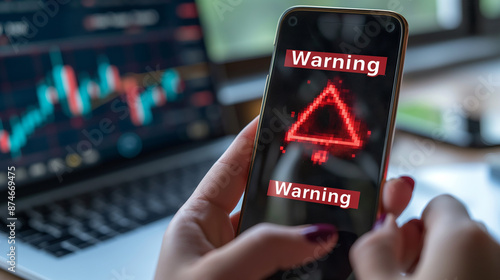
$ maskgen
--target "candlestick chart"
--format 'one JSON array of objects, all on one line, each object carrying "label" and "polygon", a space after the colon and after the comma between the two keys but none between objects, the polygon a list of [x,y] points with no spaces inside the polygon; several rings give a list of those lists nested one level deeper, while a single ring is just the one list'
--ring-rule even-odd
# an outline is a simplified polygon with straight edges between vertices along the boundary
[{"label": "candlestick chart", "polygon": [[54,107],[59,105],[64,113],[68,118],[82,116],[89,116],[93,112],[92,100],[104,100],[113,94],[124,94],[132,123],[136,126],[146,125],[152,121],[152,108],[164,105],[168,101],[175,101],[182,91],[183,85],[178,72],[173,68],[165,70],[161,76],[159,84],[142,88],[138,84],[137,80],[133,78],[122,78],[117,67],[109,63],[106,56],[99,56],[97,75],[93,78],[87,73],[76,73],[73,67],[63,62],[60,52],[54,50],[50,55],[53,68],[36,87],[36,95],[39,103],[27,109],[20,115],[11,116],[8,121],[12,131],[3,130],[3,120],[0,120],[0,152],[9,153],[14,157],[21,156],[21,149],[29,140],[29,136],[39,128],[51,120],[54,113]]}]

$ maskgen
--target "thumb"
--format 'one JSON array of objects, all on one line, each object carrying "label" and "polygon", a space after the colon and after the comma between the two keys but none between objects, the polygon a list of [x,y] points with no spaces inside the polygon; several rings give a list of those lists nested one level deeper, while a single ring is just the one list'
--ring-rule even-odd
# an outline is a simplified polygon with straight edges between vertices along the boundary
[{"label": "thumb", "polygon": [[388,214],[385,219],[379,220],[375,226],[374,231],[366,234],[355,243],[351,249],[350,254],[350,259],[355,273],[358,279],[382,279],[386,280],[397,279],[400,274],[398,266],[399,250],[402,239],[393,214]]},{"label": "thumb", "polygon": [[284,270],[313,261],[325,255],[332,250],[338,239],[337,229],[332,225],[320,224],[307,226],[291,227],[262,223],[248,230],[231,242],[220,248],[209,253],[211,255],[202,259],[205,275],[214,275],[213,279],[246,279],[250,280],[261,279],[272,274],[280,269]]}]

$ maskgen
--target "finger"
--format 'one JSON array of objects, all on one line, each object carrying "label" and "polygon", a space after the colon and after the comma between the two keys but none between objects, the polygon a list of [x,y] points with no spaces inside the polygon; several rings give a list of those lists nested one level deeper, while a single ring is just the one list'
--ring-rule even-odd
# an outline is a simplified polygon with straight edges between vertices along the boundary
[{"label": "finger", "polygon": [[246,185],[248,171],[252,153],[256,131],[258,123],[258,118],[256,118],[246,126],[238,135],[230,146],[226,151],[211,168],[188,201],[187,205],[197,205],[197,202],[207,202],[218,207],[228,214],[232,211],[237,204],[243,192]]},{"label": "finger", "polygon": [[424,246],[434,246],[442,248],[446,247],[446,242],[453,239],[453,234],[460,234],[461,231],[475,224],[471,219],[464,205],[452,196],[448,195],[441,195],[431,200],[422,213],[422,220],[424,224],[425,232],[425,242]]},{"label": "finger", "polygon": [[497,273],[490,269],[498,265],[500,258],[498,254],[500,247],[489,234],[486,233],[476,222],[471,219],[465,206],[459,201],[453,197],[448,195],[443,195],[435,198],[430,202],[424,210],[422,217],[425,227],[425,240],[420,263],[417,268],[416,273],[420,279],[440,279],[453,278],[457,277],[461,279],[498,279]]},{"label": "finger", "polygon": [[422,214],[422,221],[424,222],[425,228],[435,231],[441,228],[450,226],[454,227],[459,224],[459,222],[470,222],[470,217],[467,210],[463,204],[453,197],[449,195],[440,195],[429,202]]},{"label": "finger", "polygon": [[305,227],[289,227],[270,224],[260,224],[245,232],[229,244],[212,252],[205,258],[200,263],[202,273],[213,276],[212,279],[262,279],[279,270],[289,269],[295,266],[311,262],[325,255],[332,250],[338,239],[337,230],[331,225],[322,224]]},{"label": "finger", "polygon": [[361,237],[353,246],[350,252],[350,259],[357,278],[362,279],[387,279],[385,280],[397,279],[400,271],[399,264],[401,245],[401,235],[396,223],[393,215],[389,214],[381,227]]},{"label": "finger", "polygon": [[417,266],[416,273],[421,276],[430,277],[433,271],[439,271],[439,275],[432,275],[432,277],[444,278],[449,277],[454,273],[452,266],[447,266],[445,260],[452,258],[456,264],[465,265],[469,257],[463,253],[469,251],[469,246],[476,246],[470,244],[474,242],[474,235],[478,232],[482,232],[471,219],[464,205],[452,196],[448,195],[442,195],[431,200],[422,213],[422,220],[425,228],[424,247],[419,265]]},{"label": "finger", "polygon": [[240,215],[240,211],[237,212],[230,216],[231,222],[234,232],[237,232],[237,230],[239,223]]},{"label": "finger", "polygon": [[399,178],[389,180],[384,184],[382,196],[382,212],[392,214],[397,217],[402,213],[409,203],[411,199],[414,187],[414,180],[410,177],[404,176]]},{"label": "finger", "polygon": [[401,258],[399,262],[401,265],[401,269],[403,272],[412,273],[418,263],[423,246],[423,242],[424,226],[422,221],[417,219],[413,219],[406,223],[400,228],[402,237],[402,251]]}]

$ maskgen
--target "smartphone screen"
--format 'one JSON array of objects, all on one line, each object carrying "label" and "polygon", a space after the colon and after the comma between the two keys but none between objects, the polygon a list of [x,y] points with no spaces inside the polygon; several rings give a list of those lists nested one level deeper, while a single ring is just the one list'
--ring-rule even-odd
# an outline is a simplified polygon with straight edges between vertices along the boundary
[{"label": "smartphone screen", "polygon": [[328,223],[335,225],[339,232],[338,244],[329,255],[299,268],[278,273],[269,279],[350,279],[352,271],[348,258],[349,249],[358,237],[372,228],[376,215],[381,185],[384,179],[388,153],[392,139],[395,109],[401,76],[401,70],[407,35],[407,23],[401,16],[389,12],[297,7],[289,10],[282,16],[275,41],[275,50],[264,97],[253,160],[245,195],[240,223],[240,232],[262,222],[268,222],[285,225]]}]

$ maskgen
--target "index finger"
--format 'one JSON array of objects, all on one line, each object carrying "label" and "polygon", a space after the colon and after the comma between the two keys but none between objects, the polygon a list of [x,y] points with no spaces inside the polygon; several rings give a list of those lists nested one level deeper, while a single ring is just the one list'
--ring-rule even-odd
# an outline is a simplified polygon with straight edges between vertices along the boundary
[{"label": "index finger", "polygon": [[415,272],[420,275],[423,279],[443,279],[457,274],[461,267],[467,267],[470,263],[471,255],[477,256],[476,248],[481,248],[480,241],[484,239],[477,236],[478,232],[482,237],[484,233],[470,217],[464,205],[452,196],[448,195],[441,195],[432,200],[425,209],[422,215],[422,219],[424,223],[424,243],[420,261]]},{"label": "index finger", "polygon": [[460,221],[470,221],[470,217],[467,210],[464,205],[455,198],[449,195],[441,195],[431,200],[424,210],[422,214],[422,219],[426,228],[443,227],[443,226],[448,227],[459,224]]},{"label": "index finger", "polygon": [[257,117],[247,125],[238,135],[229,147],[225,152],[212,167],[202,180],[189,200],[198,201],[203,200],[220,208],[229,214],[237,204],[245,188],[247,180],[258,122],[258,117]]}]

